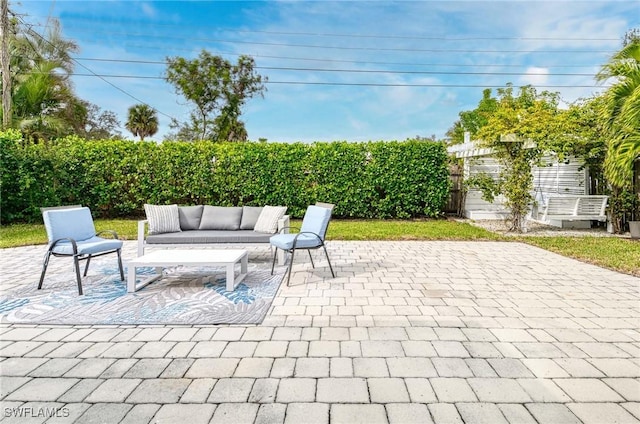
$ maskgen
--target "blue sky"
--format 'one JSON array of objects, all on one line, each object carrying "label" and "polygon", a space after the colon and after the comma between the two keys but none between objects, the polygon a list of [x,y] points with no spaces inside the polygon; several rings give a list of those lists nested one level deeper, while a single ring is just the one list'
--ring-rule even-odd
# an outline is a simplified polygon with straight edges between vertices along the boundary
[{"label": "blue sky", "polygon": [[[418,135],[442,137],[458,118],[458,112],[475,108],[485,87],[532,84],[540,90],[558,91],[567,103],[603,90],[594,80],[595,73],[620,46],[622,37],[628,29],[640,27],[640,1],[392,1],[215,1],[23,1],[19,3],[10,0],[10,6],[44,36],[48,15],[60,19],[64,36],[80,44],[75,73],[121,76],[103,77],[77,75],[72,78],[77,96],[116,113],[123,124],[129,107],[142,101],[159,110],[160,132],[153,138],[160,141],[169,130],[170,117],[187,121],[189,106],[162,77],[167,67],[161,63],[168,57],[195,58],[203,48],[235,63],[240,53],[255,57],[258,72],[270,79],[263,98],[250,99],[242,114],[251,141],[260,138],[283,142],[401,140]],[[133,137],[125,129],[121,131],[126,138]]]}]

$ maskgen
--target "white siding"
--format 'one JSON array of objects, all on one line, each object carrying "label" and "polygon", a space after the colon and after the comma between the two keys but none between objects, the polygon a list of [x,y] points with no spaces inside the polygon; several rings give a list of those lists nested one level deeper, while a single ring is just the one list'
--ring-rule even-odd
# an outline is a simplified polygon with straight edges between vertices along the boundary
[{"label": "white siding", "polygon": [[[579,195],[588,194],[586,180],[586,170],[580,168],[582,164],[573,158],[567,163],[558,163],[554,157],[548,156],[543,159],[543,166],[533,168],[534,183],[534,198],[542,204],[549,195]],[[497,179],[501,169],[501,165],[495,158],[488,156],[479,156],[481,157],[465,158],[465,177],[485,173]],[[503,203],[504,198],[500,196],[492,203],[484,201],[479,190],[469,189],[465,201],[465,215],[470,216],[476,211],[489,211],[493,212],[505,210]]]}]

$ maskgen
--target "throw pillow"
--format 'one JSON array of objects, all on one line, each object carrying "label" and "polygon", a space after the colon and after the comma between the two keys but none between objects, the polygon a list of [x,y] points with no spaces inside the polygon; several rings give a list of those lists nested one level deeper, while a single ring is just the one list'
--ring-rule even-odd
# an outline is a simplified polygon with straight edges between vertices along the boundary
[{"label": "throw pillow", "polygon": [[242,217],[240,227],[241,230],[254,230],[257,221],[264,207],[247,206],[243,206]]},{"label": "throw pillow", "polygon": [[157,234],[173,232],[181,232],[179,217],[178,207],[176,204],[170,205],[153,205],[145,204],[144,207],[149,226],[149,234]]},{"label": "throw pillow", "polygon": [[263,209],[259,216],[254,228],[254,231],[259,232],[268,233],[272,234],[278,232],[278,221],[285,215],[287,208],[286,206],[267,206],[269,205],[263,207]]},{"label": "throw pillow", "polygon": [[188,230],[198,230],[203,212],[203,205],[197,205],[195,206],[179,206],[179,217],[180,227],[183,231]]},{"label": "throw pillow", "polygon": [[242,207],[222,207],[205,205],[199,228],[201,230],[238,230],[240,227],[242,212]]}]

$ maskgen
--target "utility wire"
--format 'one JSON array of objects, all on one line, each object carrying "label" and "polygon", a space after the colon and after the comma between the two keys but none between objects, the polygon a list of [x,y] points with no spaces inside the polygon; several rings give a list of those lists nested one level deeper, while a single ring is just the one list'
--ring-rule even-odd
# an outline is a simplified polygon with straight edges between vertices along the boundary
[{"label": "utility wire", "polygon": [[[591,73],[556,73],[534,72],[474,72],[452,71],[428,71],[380,70],[352,69],[305,68],[297,67],[254,66],[254,69],[290,71],[321,72],[367,73],[399,74],[448,75],[488,75],[511,76],[595,76]],[[104,62],[167,65],[166,61],[133,60],[111,59],[84,58],[76,58],[77,60],[98,61]]]},{"label": "utility wire", "polygon": [[[441,87],[464,88],[502,88],[506,85],[468,84],[452,84],[418,83],[358,83],[336,82],[318,82],[296,81],[277,81],[267,80],[264,84],[299,85],[317,85],[340,86],[363,86],[386,87]],[[164,77],[152,76],[121,75],[109,74],[89,74],[73,73],[73,76],[82,77],[88,77],[117,78],[146,79],[164,80]],[[605,88],[608,86],[594,85],[573,85],[536,85],[537,88]]]},{"label": "utility wire", "polygon": [[[100,75],[96,73],[77,60],[73,58],[71,58],[72,61],[90,73],[91,74],[78,74],[72,73],[72,75],[93,76],[98,78],[105,82],[117,90],[140,103],[144,104],[154,110],[158,113],[167,117],[173,120],[176,119],[170,115],[165,113],[150,105],[146,102],[136,97],[125,90],[117,86]],[[58,48],[44,37],[36,31],[31,32],[36,35],[40,38],[45,42],[55,48]],[[19,16],[15,16],[20,20],[22,24],[28,27],[29,25]]]},{"label": "utility wire", "polygon": [[[209,25],[196,25],[190,24],[188,28],[192,29],[196,28],[209,29],[221,32],[266,34],[275,35],[310,36],[327,37],[360,38],[387,39],[412,40],[456,41],[489,41],[494,40],[517,41],[621,41],[617,38],[584,38],[580,37],[576,38],[570,37],[479,37],[475,36],[463,37],[437,36],[420,36],[385,34],[365,34],[343,33],[305,32],[273,31],[218,27]],[[175,24],[127,20],[109,21],[102,20],[98,23],[110,26],[118,24],[130,26],[151,25],[154,27],[174,27],[184,28],[184,24]],[[97,23],[92,20],[75,17],[66,17],[65,21],[88,21],[93,24]]]},{"label": "utility wire", "polygon": [[[216,51],[211,53],[222,55],[261,57],[262,58],[307,61],[315,61],[325,63],[331,62],[342,63],[385,65],[416,66],[435,67],[476,67],[480,68],[485,67],[499,68],[506,67],[527,67],[527,65],[515,64],[459,64],[425,63],[396,62],[374,61],[363,61],[319,58],[310,58],[283,56],[277,56],[254,54],[248,54],[225,52]],[[79,60],[109,62],[133,63],[166,65],[167,61],[135,60],[96,58],[75,57]],[[593,68],[595,65],[551,65],[537,64],[536,67],[541,68]],[[193,52],[193,49],[171,49],[174,50],[180,50]],[[134,48],[140,46],[130,46]],[[163,48],[162,50],[168,50]]]},{"label": "utility wire", "polygon": [[359,51],[412,52],[445,53],[519,53],[574,54],[612,54],[613,50],[524,50],[502,49],[495,50],[475,49],[456,49],[446,48],[442,49],[428,48],[400,48],[370,47],[361,46],[357,47],[347,46],[308,44],[286,43],[219,39],[203,38],[190,36],[162,35],[156,35],[145,33],[130,33],[104,32],[92,30],[91,34],[104,33],[111,35],[133,37],[172,39],[173,40],[184,40],[213,43],[235,44],[302,48],[325,49]]}]

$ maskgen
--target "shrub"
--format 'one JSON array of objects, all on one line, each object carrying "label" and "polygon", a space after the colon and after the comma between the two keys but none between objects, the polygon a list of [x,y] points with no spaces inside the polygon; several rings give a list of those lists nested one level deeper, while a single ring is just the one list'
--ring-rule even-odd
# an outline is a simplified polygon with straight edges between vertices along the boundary
[{"label": "shrub", "polygon": [[255,143],[167,142],[163,143],[108,140],[100,141],[84,141],[74,136],[45,145],[24,143],[17,132],[0,132],[1,162],[1,217],[4,223],[40,220],[40,207],[64,204],[81,204],[89,206],[97,217],[129,217],[143,215],[143,203],[167,204],[262,205],[287,205],[292,216],[301,218],[308,204],[320,201],[336,204],[335,215],[339,217],[364,218],[406,218],[422,216],[434,217],[440,214],[448,196],[449,184],[446,149],[440,142],[420,141],[351,143],[341,142],[305,144],[301,143]]}]

